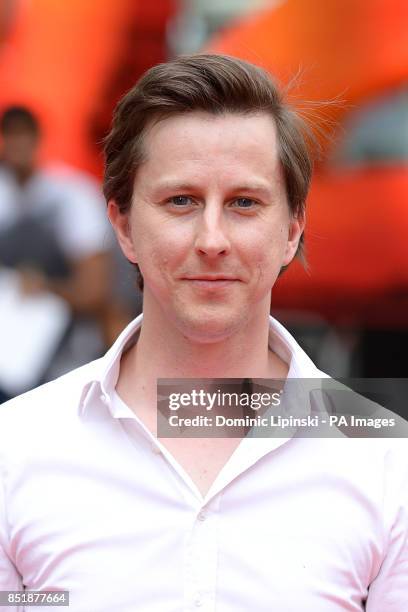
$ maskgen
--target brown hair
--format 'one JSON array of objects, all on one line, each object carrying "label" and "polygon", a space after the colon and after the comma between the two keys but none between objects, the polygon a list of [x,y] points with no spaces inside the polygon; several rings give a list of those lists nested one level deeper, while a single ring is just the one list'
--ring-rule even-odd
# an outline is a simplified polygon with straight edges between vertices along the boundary
[{"label": "brown hair", "polygon": [[[154,66],[146,72],[131,90],[124,96],[115,109],[111,131],[105,139],[105,173],[103,187],[106,200],[114,199],[122,213],[126,213],[131,207],[134,181],[137,168],[144,161],[143,138],[146,129],[154,121],[178,114],[196,111],[203,111],[216,115],[228,113],[249,114],[265,112],[271,115],[276,125],[280,159],[283,171],[289,207],[294,216],[303,215],[312,172],[312,162],[306,139],[307,128],[303,121],[285,101],[282,94],[267,72],[260,67],[230,56],[202,54],[177,57],[166,63]],[[297,254],[304,261],[304,248],[302,235]],[[142,289],[142,280],[139,269],[139,283]]]}]

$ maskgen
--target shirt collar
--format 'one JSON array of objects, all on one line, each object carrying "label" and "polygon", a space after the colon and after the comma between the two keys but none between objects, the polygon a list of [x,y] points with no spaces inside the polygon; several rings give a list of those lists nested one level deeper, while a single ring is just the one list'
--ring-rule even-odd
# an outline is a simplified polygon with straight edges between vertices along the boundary
[{"label": "shirt collar", "polygon": [[121,358],[123,352],[134,343],[136,342],[141,326],[143,315],[140,314],[126,326],[114,343],[104,356],[96,362],[92,374],[83,386],[78,407],[79,415],[84,417],[93,399],[98,395],[100,399],[109,398],[109,391],[115,387],[118,378]]},{"label": "shirt collar", "polygon": [[[102,358],[93,363],[92,373],[84,383],[81,391],[78,408],[79,416],[84,416],[93,400],[97,397],[107,403],[118,379],[121,356],[124,351],[137,341],[144,314],[140,314],[124,329],[112,346]],[[269,316],[269,347],[282,359],[289,365],[288,378],[308,378],[325,377],[326,375],[320,372],[289,332],[277,320]]]}]

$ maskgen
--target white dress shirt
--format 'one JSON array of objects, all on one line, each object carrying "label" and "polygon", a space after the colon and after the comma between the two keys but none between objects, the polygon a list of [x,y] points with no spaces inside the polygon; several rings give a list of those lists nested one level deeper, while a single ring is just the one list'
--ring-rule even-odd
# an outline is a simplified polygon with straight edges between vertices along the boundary
[{"label": "white dress shirt", "polygon": [[[141,316],[131,323],[103,358],[0,406],[0,590],[70,590],[70,610],[77,612],[180,612],[199,610],[210,612],[338,612],[342,611],[401,612],[408,610],[408,456],[406,439],[247,438],[241,441],[204,498],[181,466],[115,393],[121,354],[141,326]],[[324,377],[285,329],[271,317],[269,344],[290,366],[289,377]]]}]

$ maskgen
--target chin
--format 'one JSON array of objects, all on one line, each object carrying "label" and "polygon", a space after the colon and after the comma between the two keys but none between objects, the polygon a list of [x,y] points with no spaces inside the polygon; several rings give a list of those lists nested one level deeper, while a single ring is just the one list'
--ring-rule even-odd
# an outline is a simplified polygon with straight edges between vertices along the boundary
[{"label": "chin", "polygon": [[177,327],[184,337],[189,340],[198,344],[210,344],[222,342],[233,335],[240,330],[247,320],[241,315],[231,313],[227,316],[220,313],[203,313],[196,311],[193,316],[189,317],[185,315],[178,318]]}]

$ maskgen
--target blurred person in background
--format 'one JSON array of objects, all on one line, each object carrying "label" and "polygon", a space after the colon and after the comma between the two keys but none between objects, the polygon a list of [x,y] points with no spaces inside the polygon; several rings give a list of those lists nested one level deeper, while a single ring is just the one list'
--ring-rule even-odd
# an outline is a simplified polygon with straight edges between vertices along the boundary
[{"label": "blurred person in background", "polygon": [[[68,307],[70,312],[69,323],[49,364],[45,364],[41,377],[35,384],[57,375],[98,355],[106,347],[103,333],[111,282],[109,249],[111,245],[109,227],[105,220],[103,199],[96,182],[85,174],[65,166],[40,167],[37,162],[37,152],[41,136],[40,126],[34,114],[24,107],[14,106],[5,109],[0,119],[1,144],[0,153],[0,266],[17,271],[22,294],[28,295],[50,293],[60,298]],[[14,359],[12,353],[6,357]],[[6,350],[3,344],[0,351]]]},{"label": "blurred person in background", "polygon": [[[176,8],[173,0],[158,0],[152,4],[140,0],[110,0],[106,2],[74,0],[68,3],[39,2],[28,3],[17,0],[0,3],[0,109],[6,108],[18,101],[41,120],[41,139],[38,143],[38,159],[42,166],[52,164],[55,176],[55,160],[91,175],[99,184],[102,172],[101,141],[109,129],[113,107],[123,92],[130,88],[138,76],[148,67],[166,58],[166,21]],[[136,287],[135,273],[113,240],[110,254],[112,270],[110,283],[109,300],[102,316],[104,344],[110,345],[118,333],[141,309],[141,296]],[[46,374],[49,378],[84,361],[79,343],[73,341],[67,344],[57,363],[53,359],[53,370]],[[89,176],[72,170],[69,174],[84,178],[83,183],[89,183]],[[2,361],[0,352],[0,387]],[[94,199],[94,193],[89,193],[87,197]],[[72,45],[73,36],[78,44]]]}]

